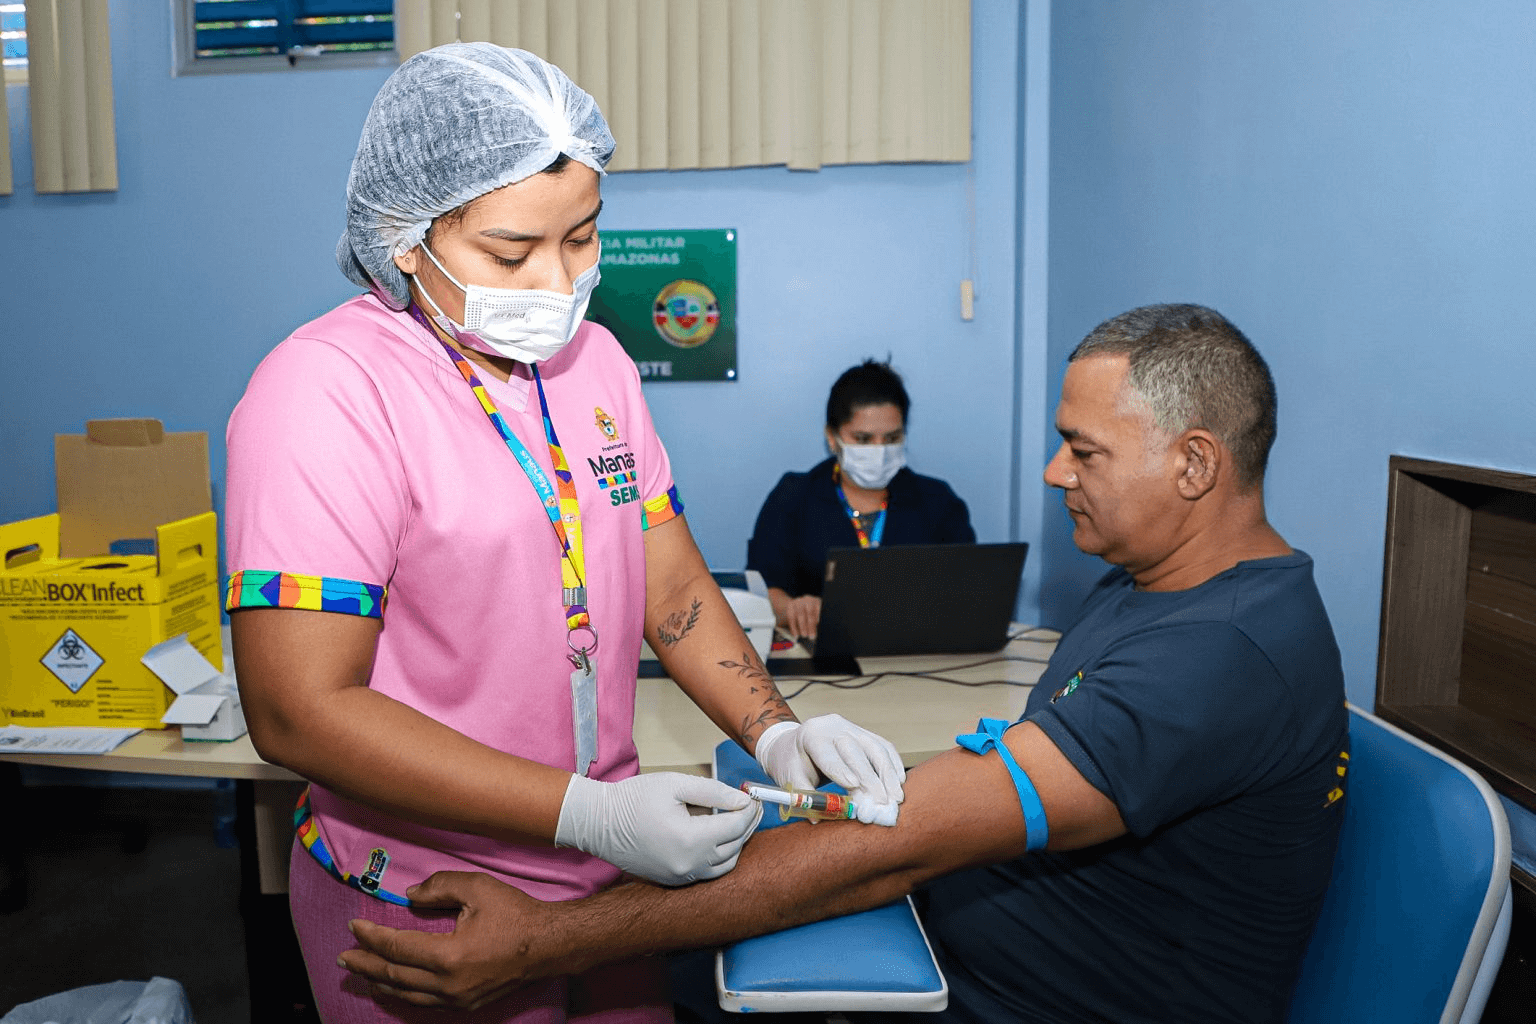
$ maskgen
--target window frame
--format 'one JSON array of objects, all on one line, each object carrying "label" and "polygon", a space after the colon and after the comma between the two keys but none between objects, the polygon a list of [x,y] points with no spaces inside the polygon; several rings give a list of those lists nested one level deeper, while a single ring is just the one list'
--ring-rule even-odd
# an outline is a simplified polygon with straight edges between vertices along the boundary
[{"label": "window frame", "polygon": [[401,62],[398,49],[370,51],[343,51],[293,58],[280,54],[211,58],[199,60],[196,55],[196,0],[169,0],[171,11],[171,73],[173,77],[251,73],[266,73],[363,68],[395,67]]},{"label": "window frame", "polygon": [[[22,86],[27,85],[29,80],[28,72],[29,64],[18,68],[8,67],[3,68],[3,75],[0,75],[0,81],[5,86],[17,85]],[[16,3],[20,4],[21,0],[6,0],[7,3]],[[23,8],[23,20],[26,12]]]}]

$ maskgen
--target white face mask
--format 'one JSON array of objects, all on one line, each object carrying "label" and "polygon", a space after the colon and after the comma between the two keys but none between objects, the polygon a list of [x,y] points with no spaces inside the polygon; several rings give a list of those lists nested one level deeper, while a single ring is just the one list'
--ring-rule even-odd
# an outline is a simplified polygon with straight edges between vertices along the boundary
[{"label": "white face mask", "polygon": [[867,445],[838,444],[838,463],[844,475],[856,485],[869,490],[879,490],[885,487],[906,464],[904,443]]},{"label": "white face mask", "polygon": [[440,272],[465,294],[465,323],[460,325],[445,315],[423,287],[420,291],[434,309],[433,321],[463,344],[486,354],[528,363],[545,360],[555,355],[573,338],[586,312],[592,292],[600,278],[598,262],[576,277],[571,296],[545,290],[521,289],[500,289],[460,283],[437,259],[423,241],[421,247]]}]

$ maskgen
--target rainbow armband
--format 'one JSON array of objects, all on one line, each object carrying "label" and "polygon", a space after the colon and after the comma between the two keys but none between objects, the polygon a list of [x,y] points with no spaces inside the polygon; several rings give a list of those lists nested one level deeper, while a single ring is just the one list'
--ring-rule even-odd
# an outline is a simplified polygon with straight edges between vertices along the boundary
[{"label": "rainbow armband", "polygon": [[1030,852],[1046,848],[1049,835],[1048,824],[1042,803],[1034,785],[1024,770],[1020,767],[1003,741],[1004,733],[1012,723],[996,718],[980,718],[975,733],[958,735],[955,742],[980,756],[995,748],[1011,775],[1023,813],[1027,831],[1026,847]]}]

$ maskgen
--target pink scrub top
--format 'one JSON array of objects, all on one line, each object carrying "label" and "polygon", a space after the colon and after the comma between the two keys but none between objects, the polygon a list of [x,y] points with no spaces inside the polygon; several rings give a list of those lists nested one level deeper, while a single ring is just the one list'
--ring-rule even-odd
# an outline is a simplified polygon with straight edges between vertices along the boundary
[{"label": "pink scrub top", "polygon": [[[300,328],[262,361],[229,422],[226,518],[229,608],[290,607],[383,617],[370,686],[487,746],[572,772],[575,767],[571,674],[561,593],[560,545],[533,487],[438,340],[409,316],[365,294]],[[666,453],[654,430],[633,363],[606,328],[584,322],[568,348],[540,365],[549,412],[574,479],[580,505],[591,621],[598,632],[598,750],[589,777],[612,782],[638,773],[632,729],[645,594],[643,531],[681,513]],[[388,865],[376,885],[397,894],[438,870],[484,870],[542,900],[587,896],[618,878],[618,868],[576,850],[514,844],[403,822],[315,785],[311,792],[312,824],[340,872],[357,878],[385,862],[371,852],[384,849]],[[554,481],[537,393],[528,379],[480,377],[508,424]]]}]

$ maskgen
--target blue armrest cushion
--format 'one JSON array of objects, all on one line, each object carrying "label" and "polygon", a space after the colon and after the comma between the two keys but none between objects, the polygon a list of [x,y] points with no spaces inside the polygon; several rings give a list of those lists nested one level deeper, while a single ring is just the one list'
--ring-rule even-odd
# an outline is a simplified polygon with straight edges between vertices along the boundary
[{"label": "blue armrest cushion", "polygon": [[[721,1008],[741,1012],[755,1010],[885,1010],[936,1011],[947,1006],[947,987],[909,898],[876,908],[738,942],[719,951],[716,964],[717,988]],[[734,741],[719,743],[714,753],[714,774],[719,780],[735,787],[745,780],[774,784],[750,755]],[[759,831],[785,824],[772,807],[766,808]],[[822,788],[842,792],[840,788],[830,784]]]},{"label": "blue armrest cushion", "polygon": [[881,907],[738,942],[721,950],[726,987],[735,992],[809,992],[813,991],[933,993],[945,986],[909,901],[904,898]]}]

